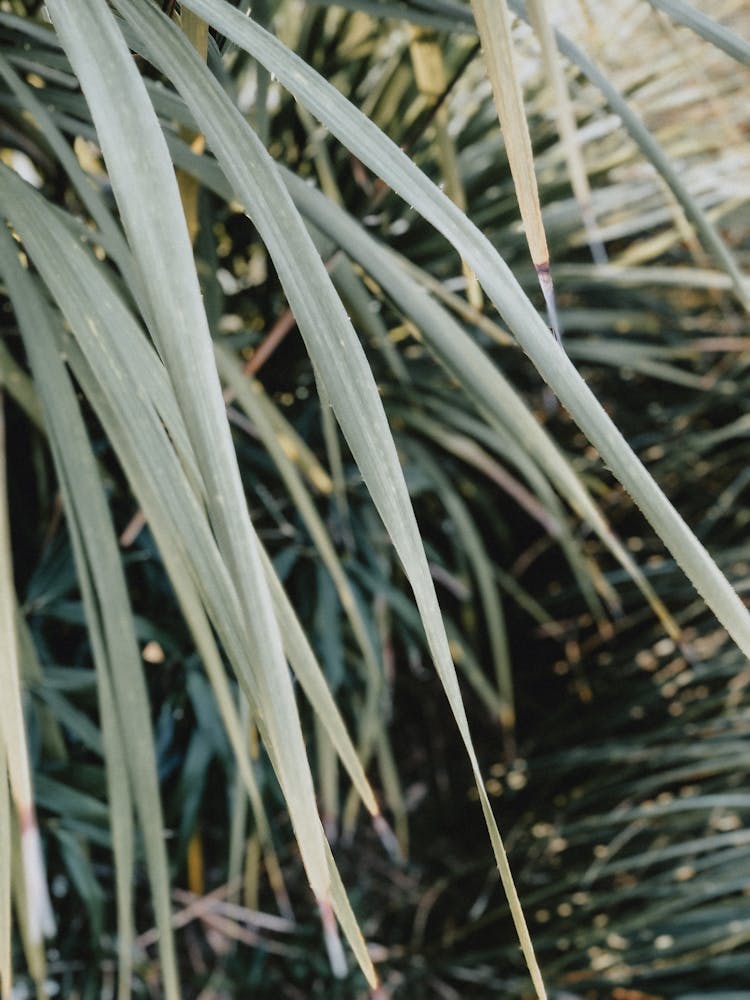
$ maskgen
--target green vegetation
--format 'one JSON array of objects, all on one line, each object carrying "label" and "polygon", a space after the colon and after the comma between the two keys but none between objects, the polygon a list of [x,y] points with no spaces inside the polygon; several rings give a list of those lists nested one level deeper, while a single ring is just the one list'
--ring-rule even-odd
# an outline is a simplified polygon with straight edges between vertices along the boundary
[{"label": "green vegetation", "polygon": [[253,6],[220,0],[3,0],[0,4],[0,168],[3,422],[0,501],[0,994],[78,997],[428,997],[727,998],[750,991],[748,688],[750,552],[747,545],[748,244],[748,13],[727,0],[702,11],[680,0],[616,0],[603,15],[596,4],[435,0],[263,0]]}]

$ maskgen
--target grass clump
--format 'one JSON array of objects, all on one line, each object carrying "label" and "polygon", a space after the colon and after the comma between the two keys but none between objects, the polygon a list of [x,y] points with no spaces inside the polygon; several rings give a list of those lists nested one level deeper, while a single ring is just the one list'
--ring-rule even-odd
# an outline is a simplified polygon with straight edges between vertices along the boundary
[{"label": "grass clump", "polygon": [[[0,365],[5,396],[8,529],[0,594],[6,678],[0,789],[0,983],[83,996],[365,995],[545,996],[548,989],[582,997],[724,995],[741,981],[746,957],[744,743],[750,622],[745,605],[745,195],[736,181],[749,155],[738,113],[746,88],[743,13],[724,4],[709,17],[683,4],[619,3],[616,47],[589,8],[561,5],[566,34],[555,33],[538,3],[511,22],[516,79],[491,59],[498,26],[481,3],[260,3],[247,18],[242,3],[56,2],[0,5],[0,69],[4,115],[0,252],[5,307]],[[538,311],[545,307],[565,332],[560,346]],[[503,108],[502,92],[513,84],[524,103]]]}]

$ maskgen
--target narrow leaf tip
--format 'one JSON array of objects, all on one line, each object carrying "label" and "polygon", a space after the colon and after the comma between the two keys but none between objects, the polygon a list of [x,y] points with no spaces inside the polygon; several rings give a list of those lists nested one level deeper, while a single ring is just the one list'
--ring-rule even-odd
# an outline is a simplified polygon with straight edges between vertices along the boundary
[{"label": "narrow leaf tip", "polygon": [[318,899],[320,913],[326,948],[332,973],[338,980],[347,977],[348,971],[346,958],[331,904],[328,900]]},{"label": "narrow leaf tip", "polygon": [[21,841],[22,855],[27,903],[27,918],[29,938],[32,944],[39,944],[42,940],[54,936],[56,927],[47,885],[45,867],[38,827],[32,815],[23,825]]}]

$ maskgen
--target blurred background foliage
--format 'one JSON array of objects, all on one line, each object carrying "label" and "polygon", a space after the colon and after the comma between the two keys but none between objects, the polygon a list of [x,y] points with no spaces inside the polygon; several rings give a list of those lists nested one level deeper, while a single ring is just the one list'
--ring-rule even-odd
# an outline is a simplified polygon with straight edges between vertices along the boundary
[{"label": "blurred background foliage", "polygon": [[[319,232],[319,249],[364,343],[395,436],[446,621],[476,742],[543,970],[553,997],[624,999],[750,996],[749,667],[485,302],[450,245],[328,134],[255,61],[212,34],[208,59],[278,162],[322,191],[394,254],[403,273],[439,300],[508,378],[562,451],[681,628],[672,638],[601,541],[561,503],[545,474],[441,364],[411,318],[373,277]],[[402,572],[346,447],[338,437],[272,264],[252,222],[208,184],[197,195],[195,254],[212,333],[263,386],[253,413],[230,388],[226,404],[252,516],[318,656],[401,846],[389,855],[365,815],[359,815],[327,741],[310,716],[307,732],[323,817],[355,909],[391,996],[444,998],[531,995],[492,860],[475,846],[486,836],[469,776]],[[706,253],[670,192],[594,86],[571,64],[566,69],[607,264],[594,264],[570,183],[535,36],[519,22],[516,37],[566,350],[635,450],[743,596],[750,585],[747,419],[750,339],[729,279]],[[233,752],[156,547],[109,441],[84,403],[84,412],[117,529],[146,672],[169,842],[180,963],[187,996],[351,997],[363,993],[363,979],[333,980],[282,798],[262,754],[255,761],[280,866],[269,880],[237,780]],[[106,997],[113,981],[113,876],[95,672],[60,494],[12,312],[6,303],[1,318],[13,556],[27,648],[27,708],[37,800],[59,930],[46,955],[49,995]],[[453,161],[467,213],[496,245],[534,302],[542,308],[475,34],[450,3],[262,0],[252,14],[343,92],[438,182]],[[644,0],[559,0],[549,14],[597,62],[660,142],[692,194],[743,265],[750,254],[748,68]],[[8,74],[32,88],[106,198],[109,186],[85,103],[60,50],[44,41],[43,4],[5,0],[0,6],[0,141],[3,157],[67,214],[86,217],[72,180]],[[136,884],[138,942],[134,996],[160,995],[148,890],[141,873]],[[342,585],[324,563],[306,504],[328,529],[379,667],[366,662],[340,599]],[[420,91],[415,75],[415,39],[438,50],[449,89],[437,99]],[[741,37],[750,25],[745,5],[723,0],[703,9]],[[175,143],[193,141],[166,98],[158,110]],[[161,94],[158,72],[141,60],[142,71]],[[18,942],[19,998],[26,981]]]}]

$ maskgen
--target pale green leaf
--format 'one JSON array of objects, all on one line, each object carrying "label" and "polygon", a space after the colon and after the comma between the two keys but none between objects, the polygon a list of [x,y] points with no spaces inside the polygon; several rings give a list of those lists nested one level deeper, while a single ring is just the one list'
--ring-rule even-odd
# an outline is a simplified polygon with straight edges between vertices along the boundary
[{"label": "pale green leaf", "polygon": [[546,76],[554,94],[555,105],[554,110],[567,164],[571,185],[579,205],[593,259],[598,264],[607,264],[607,255],[603,244],[596,232],[596,220],[592,206],[591,190],[576,123],[576,115],[570,96],[563,66],[557,48],[554,32],[544,0],[528,0],[529,17],[540,42]]},{"label": "pale green leaf", "polygon": [[512,35],[510,14],[506,0],[471,0],[471,7],[474,15],[504,139],[506,151],[528,246],[545,299],[553,332],[559,341],[560,337],[545,229],[540,204],[531,141],[517,69]]},{"label": "pale green leaf", "polygon": [[11,802],[4,742],[0,741],[0,997],[4,1000],[10,1000],[12,983],[12,949],[11,876]]},{"label": "pale green leaf", "polygon": [[647,0],[653,7],[660,10],[676,23],[686,26],[708,42],[724,51],[742,64],[750,67],[750,43],[736,33],[685,0]]},{"label": "pale green leaf", "polygon": [[27,734],[23,711],[16,615],[16,604],[7,493],[7,459],[5,433],[4,401],[0,396],[0,683],[3,693],[0,703],[0,738],[3,742],[8,777],[21,837],[21,849],[26,907],[24,916],[26,937],[30,949],[39,950],[45,937],[51,937],[55,932],[55,923],[49,898],[41,841],[35,814]]}]

